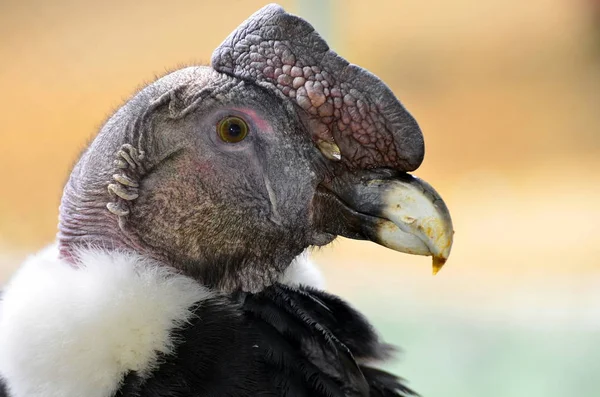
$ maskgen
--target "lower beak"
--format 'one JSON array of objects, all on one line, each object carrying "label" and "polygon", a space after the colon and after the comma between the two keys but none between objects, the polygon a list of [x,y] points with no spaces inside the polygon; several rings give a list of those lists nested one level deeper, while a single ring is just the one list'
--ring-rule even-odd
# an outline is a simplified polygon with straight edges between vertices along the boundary
[{"label": "lower beak", "polygon": [[450,214],[445,204],[437,192],[426,182],[410,175],[387,170],[375,170],[339,177],[329,184],[323,184],[319,189],[318,195],[321,202],[321,230],[334,234],[357,239],[367,239],[399,252],[433,257],[433,274],[437,273],[445,263],[449,256],[453,240],[453,229]]}]

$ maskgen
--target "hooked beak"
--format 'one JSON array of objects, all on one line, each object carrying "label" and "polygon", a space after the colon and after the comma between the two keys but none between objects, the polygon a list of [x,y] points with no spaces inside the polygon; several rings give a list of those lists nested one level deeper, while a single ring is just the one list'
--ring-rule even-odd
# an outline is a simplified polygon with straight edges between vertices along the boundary
[{"label": "hooked beak", "polygon": [[367,239],[394,250],[410,254],[433,257],[433,274],[437,273],[448,259],[452,245],[454,232],[449,211],[440,196],[427,182],[410,175],[386,169],[380,170],[363,171],[337,177],[330,183],[320,185],[317,195],[321,204],[319,214],[322,219],[319,224],[321,229],[325,232],[355,239]]}]

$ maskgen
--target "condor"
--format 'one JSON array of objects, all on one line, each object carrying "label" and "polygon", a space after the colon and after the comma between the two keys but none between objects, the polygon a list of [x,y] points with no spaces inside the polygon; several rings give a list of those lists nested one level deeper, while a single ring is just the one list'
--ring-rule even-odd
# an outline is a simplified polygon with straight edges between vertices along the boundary
[{"label": "condor", "polygon": [[407,173],[421,165],[425,147],[419,126],[386,85],[374,75],[336,55],[307,22],[271,4],[245,20],[214,52],[210,66],[189,67],[170,73],[139,91],[108,120],[75,166],[66,185],[60,207],[57,244],[28,259],[5,288],[0,308],[0,373],[5,395],[15,397],[365,396],[406,396],[414,394],[398,378],[374,367],[374,361],[387,358],[391,348],[381,341],[364,317],[339,298],[322,291],[319,276],[303,254],[308,247],[326,245],[338,236],[369,240],[404,253],[433,256],[434,273],[444,264],[451,250],[453,230],[446,204],[429,184]]}]

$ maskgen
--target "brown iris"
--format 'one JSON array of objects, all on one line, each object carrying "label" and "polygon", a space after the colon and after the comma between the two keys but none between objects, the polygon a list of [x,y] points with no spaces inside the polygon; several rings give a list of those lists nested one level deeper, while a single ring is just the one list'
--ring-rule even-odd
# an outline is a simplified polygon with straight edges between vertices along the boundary
[{"label": "brown iris", "polygon": [[247,137],[248,131],[248,126],[246,122],[242,119],[238,117],[232,116],[228,116],[219,122],[217,126],[217,131],[220,137],[224,142],[231,143],[236,143],[241,141]]}]

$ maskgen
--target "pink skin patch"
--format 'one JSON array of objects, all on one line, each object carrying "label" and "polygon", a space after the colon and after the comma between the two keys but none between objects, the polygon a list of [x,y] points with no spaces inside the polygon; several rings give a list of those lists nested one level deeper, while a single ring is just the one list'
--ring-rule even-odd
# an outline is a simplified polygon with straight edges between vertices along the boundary
[{"label": "pink skin patch", "polygon": [[196,172],[199,174],[205,174],[212,173],[213,169],[212,163],[208,161],[204,161],[200,162],[201,161],[195,161],[194,163],[196,168]]},{"label": "pink skin patch", "polygon": [[267,132],[272,133],[273,131],[269,122],[258,114],[255,110],[248,108],[233,108],[233,109],[242,113],[248,117],[248,119],[252,120],[252,123],[257,127],[263,132]]}]

